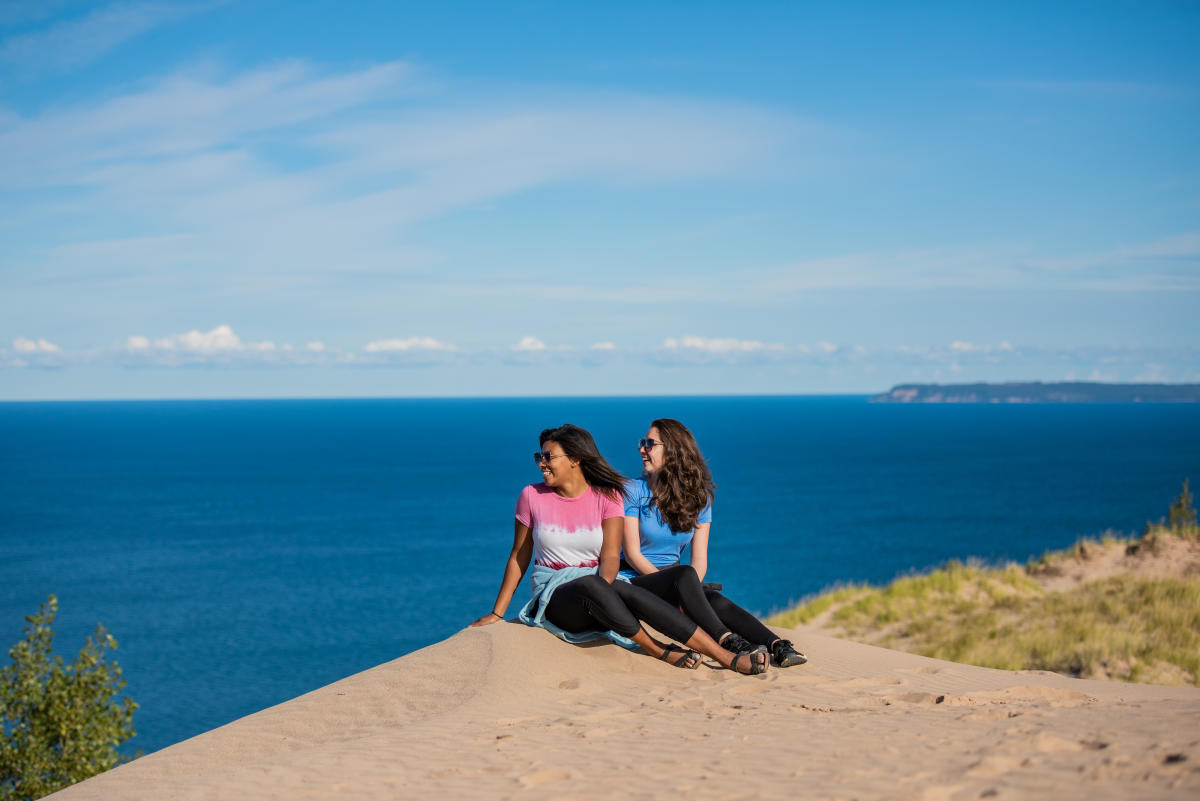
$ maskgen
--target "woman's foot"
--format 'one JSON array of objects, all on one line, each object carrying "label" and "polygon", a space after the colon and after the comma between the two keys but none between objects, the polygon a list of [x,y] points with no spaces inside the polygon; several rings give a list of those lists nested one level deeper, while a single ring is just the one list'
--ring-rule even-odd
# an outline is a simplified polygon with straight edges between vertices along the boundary
[{"label": "woman's foot", "polygon": [[685,669],[696,669],[700,663],[700,656],[696,651],[688,649],[681,648],[673,644],[668,644],[663,648],[663,652],[659,655],[658,659],[667,663],[673,666]]},{"label": "woman's foot", "polygon": [[758,675],[766,671],[768,664],[767,646],[751,646],[747,649],[734,652],[729,668],[744,675]]},{"label": "woman's foot", "polygon": [[771,660],[773,664],[779,667],[787,667],[806,664],[807,660],[806,656],[795,649],[791,641],[781,639],[777,639],[771,645]]}]

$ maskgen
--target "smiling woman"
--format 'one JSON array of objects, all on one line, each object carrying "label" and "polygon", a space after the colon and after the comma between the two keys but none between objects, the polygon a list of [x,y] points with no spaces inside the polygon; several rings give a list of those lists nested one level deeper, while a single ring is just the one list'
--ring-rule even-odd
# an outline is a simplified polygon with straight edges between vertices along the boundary
[{"label": "smiling woman", "polygon": [[[626,493],[624,547],[621,577],[679,607],[726,649],[766,654],[769,649],[774,665],[785,668],[807,663],[807,658],[788,641],[778,637],[755,617],[710,586],[700,585],[707,571],[708,541],[715,487],[706,462],[691,431],[676,419],[655,419],[638,445],[644,476],[630,484]],[[691,546],[691,564],[678,564],[683,551]]]},{"label": "smiling woman", "polygon": [[[741,673],[757,674],[765,667],[754,653],[734,653],[722,647],[674,606],[649,592],[622,581],[616,583],[623,527],[624,478],[600,454],[590,433],[577,426],[567,424],[542,431],[534,458],[544,480],[521,491],[516,507],[513,544],[493,610],[470,624],[475,628],[502,621],[518,585],[533,560],[531,599],[518,615],[526,625],[543,627],[568,642],[583,642],[607,636],[627,647],[638,646],[649,654],[682,668],[697,668],[700,652]],[[657,641],[641,626],[642,619],[667,636],[688,646],[686,650]]]}]

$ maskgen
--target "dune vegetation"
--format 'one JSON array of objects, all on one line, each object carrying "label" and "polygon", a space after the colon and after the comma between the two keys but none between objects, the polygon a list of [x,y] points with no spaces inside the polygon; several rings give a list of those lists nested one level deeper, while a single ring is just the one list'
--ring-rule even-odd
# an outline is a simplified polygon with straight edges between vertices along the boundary
[{"label": "dune vegetation", "polygon": [[899,578],[886,586],[852,585],[835,588],[770,619],[772,624],[788,627],[806,623],[863,642],[968,664],[1007,669],[1042,669],[1078,676],[1150,683],[1200,686],[1200,531],[1186,480],[1166,519],[1148,525],[1140,536],[1081,540],[1067,550],[1048,553],[1025,565],[1010,564],[999,567],[953,561],[933,571]]}]

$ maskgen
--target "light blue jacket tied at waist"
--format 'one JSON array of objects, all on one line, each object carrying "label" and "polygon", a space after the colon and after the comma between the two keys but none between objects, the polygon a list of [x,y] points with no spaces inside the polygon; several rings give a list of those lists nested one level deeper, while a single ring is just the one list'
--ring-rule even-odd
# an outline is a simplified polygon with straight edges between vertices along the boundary
[{"label": "light blue jacket tied at waist", "polygon": [[527,625],[543,628],[566,642],[581,643],[606,638],[617,644],[630,650],[637,650],[638,646],[631,640],[611,631],[601,631],[567,632],[545,619],[545,611],[554,592],[560,585],[577,578],[598,573],[598,567],[568,567],[557,569],[534,564],[531,575],[531,600],[521,609],[518,618]]}]

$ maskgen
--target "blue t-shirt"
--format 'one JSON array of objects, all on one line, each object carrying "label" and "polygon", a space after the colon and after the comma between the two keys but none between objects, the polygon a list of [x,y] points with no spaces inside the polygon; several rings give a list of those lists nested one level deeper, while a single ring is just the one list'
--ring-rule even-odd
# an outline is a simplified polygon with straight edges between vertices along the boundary
[{"label": "blue t-shirt", "polygon": [[[695,531],[673,532],[663,520],[659,509],[653,503],[653,496],[645,477],[628,482],[624,514],[628,517],[637,517],[639,522],[641,554],[656,567],[666,567],[678,562],[682,553],[690,544]],[[711,502],[699,514],[697,523],[712,523]]]}]

